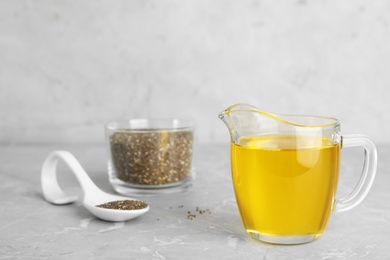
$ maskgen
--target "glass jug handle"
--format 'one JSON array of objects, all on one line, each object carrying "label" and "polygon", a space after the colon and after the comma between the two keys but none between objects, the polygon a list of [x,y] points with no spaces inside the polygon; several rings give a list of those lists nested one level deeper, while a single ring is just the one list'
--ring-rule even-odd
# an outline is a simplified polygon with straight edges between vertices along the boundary
[{"label": "glass jug handle", "polygon": [[343,135],[342,140],[342,147],[363,147],[364,149],[365,158],[363,166],[363,170],[360,179],[358,183],[352,192],[347,196],[343,198],[337,200],[336,206],[334,212],[343,212],[351,209],[361,203],[368,193],[373,183],[376,174],[377,164],[377,150],[375,144],[367,136],[363,135],[357,135]]}]

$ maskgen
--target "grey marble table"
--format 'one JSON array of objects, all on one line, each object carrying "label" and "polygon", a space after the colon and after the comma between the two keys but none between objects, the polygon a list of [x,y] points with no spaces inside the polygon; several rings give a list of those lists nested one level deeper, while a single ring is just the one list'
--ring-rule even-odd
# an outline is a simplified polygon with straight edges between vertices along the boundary
[{"label": "grey marble table", "polygon": [[[63,145],[31,146],[0,146],[0,259],[196,259],[370,259],[390,259],[390,145],[378,145],[379,162],[377,176],[371,191],[362,204],[348,212],[333,215],[323,236],[311,243],[301,245],[289,246],[272,245],[256,241],[246,234],[238,213],[231,182],[228,144],[216,144],[214,145],[197,145],[195,153],[196,179],[193,186],[188,192],[169,195],[143,198],[151,205],[150,211],[141,217],[125,222],[111,223],[96,219],[78,202],[69,205],[57,206],[48,203],[43,199],[40,186],[40,170],[44,159],[53,150],[64,149],[73,153],[86,170],[94,182],[102,189],[108,192],[113,192],[109,183],[106,171],[106,155],[104,145],[67,146]],[[361,166],[362,150],[344,149],[342,153],[341,173],[338,196],[342,196],[350,192],[357,180]],[[75,178],[65,166],[60,165],[59,180],[64,189],[80,194],[80,189]],[[196,218],[188,219],[188,211],[196,214]],[[203,215],[195,211],[200,210],[209,210]]]}]

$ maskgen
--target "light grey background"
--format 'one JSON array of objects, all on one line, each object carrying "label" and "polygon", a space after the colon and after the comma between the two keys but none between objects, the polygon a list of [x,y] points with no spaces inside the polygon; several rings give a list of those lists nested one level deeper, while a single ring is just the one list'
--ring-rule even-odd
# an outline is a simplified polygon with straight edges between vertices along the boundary
[{"label": "light grey background", "polygon": [[270,112],[334,116],[341,120],[343,133],[362,133],[371,137],[375,142],[390,143],[390,105],[389,101],[390,63],[390,2],[386,0],[313,1],[297,0],[292,1],[224,0],[121,0],[117,1],[73,0],[0,0],[0,144],[37,143],[98,143],[104,141],[103,125],[112,119],[150,117],[184,117],[196,121],[198,142],[228,142],[228,132],[216,115],[226,107],[239,102],[248,103]]}]

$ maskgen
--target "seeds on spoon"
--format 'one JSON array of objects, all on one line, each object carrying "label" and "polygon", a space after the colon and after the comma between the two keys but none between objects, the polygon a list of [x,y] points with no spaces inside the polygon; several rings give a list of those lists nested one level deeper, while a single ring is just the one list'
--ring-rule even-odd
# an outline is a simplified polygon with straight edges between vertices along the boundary
[{"label": "seeds on spoon", "polygon": [[147,208],[148,204],[142,201],[132,200],[117,200],[119,201],[114,201],[105,203],[98,205],[95,206],[107,209],[126,210],[135,210]]}]

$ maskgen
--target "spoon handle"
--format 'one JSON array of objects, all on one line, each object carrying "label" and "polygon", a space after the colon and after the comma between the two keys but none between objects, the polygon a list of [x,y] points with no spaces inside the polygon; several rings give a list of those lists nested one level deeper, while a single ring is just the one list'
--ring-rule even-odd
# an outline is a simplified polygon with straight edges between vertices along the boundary
[{"label": "spoon handle", "polygon": [[77,200],[77,196],[66,194],[60,187],[57,180],[57,175],[56,173],[57,165],[60,159],[66,163],[75,175],[81,186],[84,194],[91,194],[100,192],[99,188],[94,184],[80,164],[74,156],[70,152],[64,151],[54,151],[48,155],[43,164],[41,174],[41,184],[44,198],[49,202],[56,204],[66,204],[71,203]]}]

